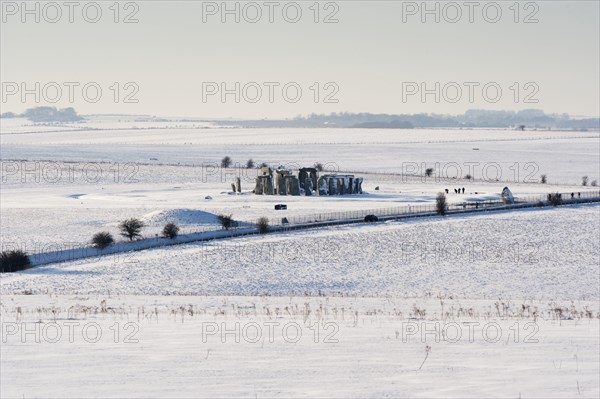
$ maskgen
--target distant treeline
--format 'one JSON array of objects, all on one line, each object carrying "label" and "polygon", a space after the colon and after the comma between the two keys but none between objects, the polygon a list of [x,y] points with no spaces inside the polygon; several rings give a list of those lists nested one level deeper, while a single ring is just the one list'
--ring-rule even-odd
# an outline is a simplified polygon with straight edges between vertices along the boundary
[{"label": "distant treeline", "polygon": [[309,127],[356,128],[397,129],[426,128],[509,128],[522,126],[526,128],[553,129],[574,129],[579,130],[600,129],[600,118],[573,119],[567,114],[557,114],[547,115],[542,110],[529,109],[520,111],[504,111],[470,110],[461,115],[413,114],[387,114],[353,113],[314,114],[283,120],[264,120],[216,121],[217,124],[228,125],[237,124],[243,127]]},{"label": "distant treeline", "polygon": [[[352,113],[313,114],[290,119],[232,120],[213,120],[207,121],[222,126],[232,126],[264,128],[275,128],[296,127],[313,128],[317,127],[346,128],[406,129],[417,128],[510,128],[543,129],[562,129],[577,130],[600,129],[600,118],[574,119],[566,114],[545,114],[542,110],[532,109],[519,111],[468,110],[462,115],[417,114],[388,114]],[[41,106],[29,109],[22,114],[4,113],[0,117],[5,118],[19,117],[28,119],[34,122],[76,122],[84,119],[72,108],[58,109],[54,107]],[[164,120],[151,117],[153,121]]]},{"label": "distant treeline", "polygon": [[62,109],[57,109],[56,107],[40,106],[42,107],[37,107],[26,110],[23,114],[16,114],[9,112],[1,114],[0,117],[5,118],[25,118],[34,122],[73,122],[83,120],[84,118],[78,115],[74,108],[71,107]]}]

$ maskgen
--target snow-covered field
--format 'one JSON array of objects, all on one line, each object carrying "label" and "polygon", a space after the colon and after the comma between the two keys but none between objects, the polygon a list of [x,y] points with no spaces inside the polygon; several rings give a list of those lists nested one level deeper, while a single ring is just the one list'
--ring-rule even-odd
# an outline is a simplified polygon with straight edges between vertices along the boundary
[{"label": "snow-covered field", "polygon": [[[92,235],[100,231],[108,231],[118,238],[118,222],[133,216],[144,221],[146,225],[142,235],[152,238],[160,232],[166,223],[173,222],[179,225],[183,234],[219,228],[215,215],[226,214],[241,222],[253,222],[264,216],[275,222],[282,219],[305,218],[311,215],[371,210],[375,211],[398,208],[417,210],[421,207],[430,207],[438,192],[449,189],[448,202],[459,204],[478,201],[499,200],[503,186],[508,185],[516,197],[525,199],[531,196],[543,196],[550,192],[595,192],[598,188],[569,185],[545,185],[534,182],[502,182],[478,179],[472,180],[388,174],[356,173],[363,178],[365,194],[328,197],[255,196],[251,193],[258,170],[241,168],[220,169],[209,166],[142,165],[91,162],[83,163],[16,161],[2,161],[2,178],[0,228],[2,242],[6,245],[23,247],[30,252],[42,252],[44,248],[51,247],[88,245]],[[242,195],[232,195],[230,186],[238,175],[242,180]],[[274,211],[274,204],[285,203],[289,206],[286,211]],[[454,194],[455,187],[465,187],[465,194]]]},{"label": "snow-covered field", "polygon": [[3,326],[1,397],[130,397],[134,398],[295,397],[347,397],[566,398],[597,398],[600,393],[598,381],[599,339],[598,302],[573,301],[536,301],[524,299],[468,300],[434,294],[416,297],[374,298],[333,297],[175,297],[83,295],[3,296],[0,310]]},{"label": "snow-covered field", "polygon": [[[416,169],[422,175],[427,167],[433,167],[444,177],[463,177],[468,173],[477,178],[499,179],[503,181],[539,181],[540,174],[547,174],[549,183],[579,183],[582,176],[588,175],[590,180],[599,178],[598,148],[600,137],[598,132],[555,131],[471,130],[431,129],[398,130],[350,129],[255,129],[233,128],[184,128],[164,127],[164,123],[153,122],[134,130],[130,121],[119,123],[112,120],[103,124],[95,120],[87,123],[75,123],[58,132],[49,131],[46,127],[31,127],[27,133],[20,131],[23,127],[13,121],[2,127],[2,159],[52,160],[81,162],[158,163],[197,165],[204,163],[217,165],[224,156],[230,156],[237,165],[244,165],[249,158],[274,165],[287,164],[306,166],[319,162],[336,170],[407,173]],[[168,126],[178,126],[178,122],[170,122]]]},{"label": "snow-covered field", "polygon": [[[264,216],[273,220],[324,213],[430,204],[439,190],[450,189],[449,202],[456,203],[499,198],[502,188],[507,184],[516,196],[543,195],[551,191],[578,192],[592,189],[578,186],[582,176],[587,175],[590,183],[600,178],[600,134],[596,132],[480,130],[255,129],[215,128],[204,122],[160,121],[112,116],[58,126],[32,123],[21,119],[1,119],[1,230],[3,242],[24,246],[34,253],[49,245],[87,245],[93,234],[103,229],[118,236],[117,223],[124,218],[137,217],[147,221],[146,238],[159,234],[165,222],[177,222],[185,233],[215,228],[215,214],[232,214],[237,220],[252,221]],[[293,168],[321,163],[330,171],[350,171],[364,178],[365,195],[330,198],[284,198],[289,208],[284,212],[274,212],[273,205],[283,201],[277,197],[257,197],[251,194],[258,170],[244,168],[249,158],[275,166],[283,165]],[[230,185],[238,175],[242,180],[243,195],[229,195]],[[226,155],[232,156],[234,164],[228,169],[219,168],[220,159]],[[452,195],[455,187],[466,187],[465,195]],[[539,184],[542,174],[547,175],[548,185]],[[424,178],[426,168],[433,168],[432,177]],[[475,180],[463,180],[468,173]]]},{"label": "snow-covered field", "polygon": [[[578,205],[326,228],[187,244],[42,266],[21,272],[0,275],[0,315],[2,324],[0,397],[463,397],[599,397],[600,360],[600,205]],[[31,253],[68,246],[86,246],[95,232],[108,231],[118,237],[118,221],[135,216],[145,221],[144,237],[154,237],[167,222],[177,222],[184,233],[219,228],[214,215],[231,214],[239,221],[304,217],[316,214],[432,205],[436,194],[448,187],[451,204],[496,199],[505,185],[519,198],[557,192],[587,192],[598,188],[580,186],[581,176],[600,179],[600,137],[597,132],[474,130],[257,129],[212,128],[206,122],[145,120],[121,121],[118,116],[59,126],[1,121],[0,234],[3,248],[21,247]],[[319,161],[332,170],[350,171],[364,178],[364,195],[333,197],[269,197],[250,194],[257,171],[243,168],[247,158],[273,165],[310,166]],[[230,194],[230,183],[240,175],[243,194]],[[217,165],[225,154],[234,158],[234,168],[222,169]],[[288,211],[274,211],[276,203],[287,203]],[[433,177],[423,177],[426,167],[434,168]],[[548,184],[539,184],[541,174],[548,174]],[[454,194],[455,187],[465,187],[465,194]]]},{"label": "snow-covered field", "polygon": [[39,267],[20,273],[2,276],[2,293],[107,294],[111,293],[145,295],[312,295],[391,296],[408,293],[437,292],[469,298],[524,298],[578,300],[599,300],[598,269],[600,262],[600,207],[595,205],[554,208],[428,219],[282,233],[184,245]]}]

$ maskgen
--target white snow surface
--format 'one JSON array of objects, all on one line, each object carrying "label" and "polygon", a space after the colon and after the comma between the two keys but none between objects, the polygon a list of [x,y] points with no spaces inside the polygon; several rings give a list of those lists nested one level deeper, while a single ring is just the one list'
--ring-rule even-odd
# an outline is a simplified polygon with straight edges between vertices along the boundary
[{"label": "white snow surface", "polygon": [[[589,175],[590,179],[598,179],[600,134],[596,131],[585,132],[565,131],[535,131],[517,132],[513,130],[489,129],[409,129],[405,130],[385,129],[297,129],[187,128],[164,127],[164,123],[151,123],[146,128],[132,129],[130,121],[109,123],[106,130],[94,130],[103,125],[98,121],[68,125],[67,129],[58,132],[44,131],[14,132],[22,128],[18,126],[2,127],[2,159],[51,160],[82,162],[112,162],[163,163],[197,165],[204,163],[218,164],[223,156],[229,155],[238,165],[244,165],[249,158],[274,165],[281,164],[294,164],[306,166],[319,162],[340,170],[382,172],[402,172],[410,164],[426,163],[429,168],[437,165],[460,164],[459,178],[467,174],[469,163],[478,165],[473,174],[475,178],[480,178],[486,164],[495,163],[501,166],[500,180],[510,180],[517,168],[522,176],[532,173],[538,181],[541,174],[547,174],[549,183],[578,183],[583,175]],[[535,164],[535,169],[525,168]],[[117,129],[110,126],[123,126]]]},{"label": "white snow surface", "polygon": [[[457,398],[596,398],[600,397],[600,205],[577,205],[333,227],[172,246],[41,266],[22,272],[0,275],[0,397],[87,398],[256,398],[277,397],[380,398],[384,397]],[[600,177],[600,136],[598,132],[513,131],[505,130],[250,129],[218,128],[200,121],[159,120],[148,116],[101,116],[69,124],[36,124],[18,119],[0,120],[1,153],[0,228],[2,249],[18,246],[31,253],[89,245],[92,234],[105,230],[118,237],[118,221],[135,216],[145,221],[144,237],[153,238],[168,221],[178,223],[183,233],[216,229],[215,214],[232,214],[235,220],[253,221],[257,218],[305,218],[312,214],[432,205],[437,193],[448,187],[450,204],[499,199],[503,186],[508,186],[517,199],[552,192],[598,191],[579,184],[585,174],[590,182]],[[366,195],[333,197],[268,197],[251,195],[254,177],[244,166],[248,158],[273,165],[310,166],[315,162],[364,177]],[[230,195],[230,183],[241,174],[243,194]],[[234,158],[233,169],[216,168],[224,155]],[[462,180],[470,165],[474,165],[473,180]],[[434,177],[423,178],[425,167],[434,167]],[[276,203],[287,203],[288,211],[274,211]],[[465,195],[452,193],[455,187],[466,187]],[[539,184],[541,174],[548,174],[548,184]]]},{"label": "white snow surface", "polygon": [[600,260],[600,206],[584,205],[439,218],[393,222],[284,233],[191,244],[37,267],[23,272],[2,276],[2,293],[108,294],[173,295],[337,295],[380,296],[427,292],[440,292],[474,298],[530,298],[599,300],[598,267]]},{"label": "white snow surface", "polygon": [[[162,231],[164,224],[171,222],[179,224],[182,233],[191,233],[219,228],[215,215],[226,214],[241,222],[254,222],[263,216],[275,221],[285,217],[291,220],[319,214],[339,214],[339,219],[346,212],[403,208],[412,212],[424,206],[430,209],[438,192],[449,189],[448,203],[459,203],[501,199],[502,188],[507,184],[516,197],[544,196],[549,192],[579,192],[598,191],[596,187],[540,184],[536,182],[507,183],[494,181],[443,179],[432,177],[385,174],[357,173],[364,178],[363,187],[367,194],[324,197],[258,196],[251,193],[257,170],[233,169],[215,170],[209,167],[142,164],[130,170],[122,164],[118,170],[113,163],[74,164],[61,162],[39,162],[7,161],[2,164],[3,171],[0,195],[0,232],[5,246],[17,246],[30,253],[39,253],[50,247],[80,247],[89,245],[92,236],[99,231],[108,231],[119,240],[118,222],[133,217],[142,219],[147,225],[141,233],[147,238],[153,238]],[[242,177],[242,194],[232,196],[230,185],[237,175]],[[286,211],[274,211],[274,204],[285,203],[289,206]],[[465,187],[465,194],[458,195],[454,193],[453,187]]]},{"label": "white snow surface", "polygon": [[2,397],[103,398],[290,398],[380,398],[384,397],[447,398],[597,398],[600,392],[598,374],[600,361],[598,303],[577,301],[477,300],[435,295],[376,298],[330,297],[176,297],[82,295],[72,296],[39,295],[19,296],[2,295],[0,310],[4,341],[1,347],[0,393]]}]

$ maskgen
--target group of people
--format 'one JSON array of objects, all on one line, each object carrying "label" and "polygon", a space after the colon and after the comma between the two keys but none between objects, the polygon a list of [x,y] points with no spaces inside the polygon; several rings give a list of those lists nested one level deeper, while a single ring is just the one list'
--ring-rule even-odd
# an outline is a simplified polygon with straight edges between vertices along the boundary
[{"label": "group of people", "polygon": [[[463,186],[462,189],[460,188],[454,188],[454,192],[457,194],[461,194],[461,189],[462,190],[462,194],[466,193],[465,192],[465,188]],[[449,193],[449,189],[446,188],[445,191],[446,195],[447,194]]]},{"label": "group of people", "polygon": [[[552,194],[548,194],[547,197],[549,201],[552,199]],[[575,198],[575,194],[573,191],[571,194],[571,199],[573,199]],[[558,193],[557,196],[558,199],[562,199],[562,194]],[[577,194],[577,198],[581,198],[581,194],[579,191]]]}]

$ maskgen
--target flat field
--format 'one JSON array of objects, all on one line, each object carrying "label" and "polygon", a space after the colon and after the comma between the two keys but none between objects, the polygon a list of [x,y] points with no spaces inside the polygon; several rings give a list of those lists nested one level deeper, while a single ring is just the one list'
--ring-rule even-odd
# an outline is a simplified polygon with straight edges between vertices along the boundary
[{"label": "flat field", "polygon": [[[419,219],[288,232],[173,246],[41,266],[17,273],[0,275],[2,333],[0,393],[2,397],[212,397],[598,397],[600,364],[600,206],[592,204]],[[589,176],[589,184],[600,177],[600,135],[596,132],[477,130],[251,129],[219,128],[200,122],[155,122],[94,118],[82,124],[35,125],[19,120],[2,120],[0,228],[3,249],[18,247],[32,253],[63,246],[86,246],[95,232],[108,231],[118,238],[118,221],[135,216],[145,221],[144,237],[154,237],[168,221],[179,224],[183,233],[219,229],[216,215],[226,214],[245,224],[263,216],[273,220],[329,213],[431,206],[437,193],[449,188],[448,202],[462,203],[499,199],[505,185],[519,198],[561,192],[597,191],[597,187],[581,186],[581,176]],[[244,167],[247,159],[295,168],[320,162],[330,171],[350,172],[364,178],[364,194],[329,197],[257,196],[251,193],[257,170]],[[231,194],[229,184],[238,176],[242,179],[242,194]],[[224,155],[234,159],[231,168],[219,168]],[[274,211],[276,203],[287,203],[288,211]],[[539,183],[544,173],[549,183]],[[464,186],[465,194],[453,193]]]}]

